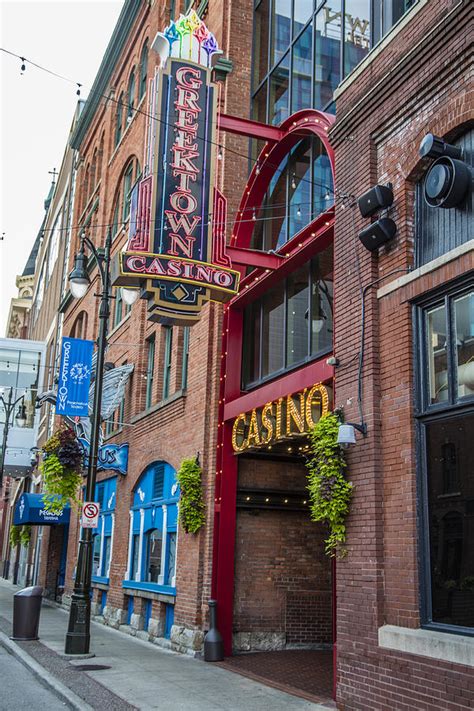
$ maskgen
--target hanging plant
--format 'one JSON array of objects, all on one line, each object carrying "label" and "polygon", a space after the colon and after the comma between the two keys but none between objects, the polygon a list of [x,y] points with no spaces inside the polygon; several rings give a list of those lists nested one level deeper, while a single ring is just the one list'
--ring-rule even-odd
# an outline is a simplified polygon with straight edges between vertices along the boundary
[{"label": "hanging plant", "polygon": [[29,525],[24,525],[21,527],[20,538],[20,542],[23,547],[27,547],[29,545],[31,538],[31,526]]},{"label": "hanging plant", "polygon": [[179,518],[182,526],[186,533],[195,533],[205,524],[205,505],[203,496],[202,477],[202,471],[196,459],[186,459],[182,461],[181,466],[177,474],[177,478],[181,491],[179,510]]},{"label": "hanging plant", "polygon": [[14,525],[12,525],[10,529],[9,540],[11,547],[15,548],[20,543],[21,539],[21,532],[22,526]]},{"label": "hanging plant", "polygon": [[68,426],[57,431],[45,444],[42,449],[44,458],[40,466],[43,480],[44,507],[46,511],[55,514],[60,514],[68,502],[78,503],[78,493],[81,483],[83,459],[83,450],[76,438],[74,431]]},{"label": "hanging plant", "polygon": [[346,536],[346,530],[345,521],[350,509],[350,502],[352,494],[352,483],[347,481],[344,475],[344,470],[346,466],[342,449],[337,442],[338,428],[341,422],[337,413],[329,413],[321,418],[311,432],[312,456],[307,465],[309,470],[308,481],[308,486],[311,502],[311,520],[325,522],[329,528],[329,536],[325,541],[326,546],[325,550],[327,555],[343,557],[347,552],[344,547]]}]

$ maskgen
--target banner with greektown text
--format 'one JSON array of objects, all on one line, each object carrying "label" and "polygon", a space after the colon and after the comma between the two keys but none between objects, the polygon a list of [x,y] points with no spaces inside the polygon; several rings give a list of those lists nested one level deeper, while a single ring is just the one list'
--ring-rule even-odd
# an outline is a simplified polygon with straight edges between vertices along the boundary
[{"label": "banner with greektown text", "polygon": [[56,403],[56,414],[61,416],[80,417],[86,417],[90,414],[88,408],[89,398],[89,393],[92,371],[92,357],[94,345],[94,341],[66,337],[62,337],[61,358],[59,375],[58,392]]}]

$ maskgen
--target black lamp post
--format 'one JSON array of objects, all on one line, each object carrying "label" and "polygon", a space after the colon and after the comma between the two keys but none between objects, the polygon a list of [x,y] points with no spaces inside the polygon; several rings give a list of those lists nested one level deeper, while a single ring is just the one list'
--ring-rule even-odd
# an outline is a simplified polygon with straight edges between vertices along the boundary
[{"label": "black lamp post", "polygon": [[10,419],[16,405],[20,403],[15,419],[18,427],[25,427],[27,421],[26,408],[24,402],[24,394],[13,401],[13,387],[10,387],[7,401],[6,402],[2,394],[0,394],[0,401],[3,405],[5,415],[5,419],[3,433],[2,449],[0,463],[0,490],[3,485],[4,468],[8,435],[10,424]]},{"label": "black lamp post", "polygon": [[[102,289],[100,296],[99,319],[99,332],[97,342],[97,357],[90,447],[89,452],[85,496],[85,501],[93,501],[96,480],[101,414],[104,360],[107,341],[107,328],[110,311],[110,263],[111,235],[109,230],[107,236],[104,251],[97,250],[89,238],[82,233],[80,251],[75,257],[74,268],[69,277],[71,292],[74,297],[79,298],[85,295],[90,283],[87,267],[87,257],[84,250],[86,245],[94,257],[101,277]],[[88,654],[90,645],[91,582],[92,568],[92,529],[82,528],[81,533],[74,589],[71,600],[68,630],[66,637],[65,654]]]}]

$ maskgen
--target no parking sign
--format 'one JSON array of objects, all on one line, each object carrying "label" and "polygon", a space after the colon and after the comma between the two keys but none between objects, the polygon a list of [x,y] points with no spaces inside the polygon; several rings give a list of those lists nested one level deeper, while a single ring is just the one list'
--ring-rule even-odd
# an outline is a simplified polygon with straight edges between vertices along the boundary
[{"label": "no parking sign", "polygon": [[81,526],[84,528],[95,528],[98,526],[100,509],[99,504],[92,502],[84,502],[82,510]]}]

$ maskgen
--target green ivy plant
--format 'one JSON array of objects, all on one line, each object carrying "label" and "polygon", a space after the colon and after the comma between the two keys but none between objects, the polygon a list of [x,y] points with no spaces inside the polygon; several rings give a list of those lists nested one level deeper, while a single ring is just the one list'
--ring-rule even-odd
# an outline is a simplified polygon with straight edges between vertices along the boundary
[{"label": "green ivy plant", "polygon": [[202,471],[196,459],[186,459],[182,461],[179,471],[177,474],[177,480],[180,486],[181,494],[179,509],[179,517],[181,525],[186,533],[196,533],[205,524],[205,505],[203,496],[202,477]]},{"label": "green ivy plant", "polygon": [[43,482],[44,506],[45,510],[54,514],[60,514],[68,502],[75,504],[79,503],[78,495],[82,479],[83,451],[72,429],[67,427],[63,427],[51,436],[42,449],[44,458],[40,466]]},{"label": "green ivy plant", "polygon": [[30,525],[24,525],[21,527],[20,538],[20,542],[23,547],[27,547],[29,545],[31,538],[31,533],[32,533]]},{"label": "green ivy plant", "polygon": [[12,525],[10,529],[9,539],[11,547],[15,548],[16,546],[20,544],[21,538],[21,532],[22,526],[14,525]]},{"label": "green ivy plant", "polygon": [[322,416],[311,432],[310,436],[312,448],[312,455],[307,464],[309,470],[308,481],[308,487],[311,503],[311,520],[325,522],[329,528],[329,535],[325,542],[326,555],[342,557],[348,552],[345,548],[346,530],[345,520],[349,512],[353,486],[344,476],[345,462],[342,449],[337,442],[338,428],[341,421],[337,413],[332,412]]}]

